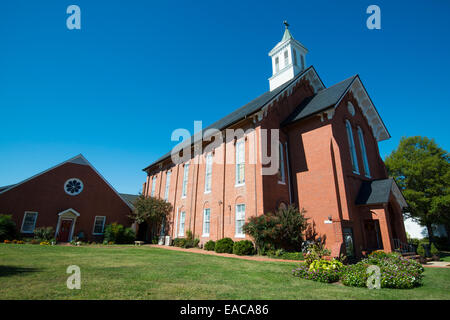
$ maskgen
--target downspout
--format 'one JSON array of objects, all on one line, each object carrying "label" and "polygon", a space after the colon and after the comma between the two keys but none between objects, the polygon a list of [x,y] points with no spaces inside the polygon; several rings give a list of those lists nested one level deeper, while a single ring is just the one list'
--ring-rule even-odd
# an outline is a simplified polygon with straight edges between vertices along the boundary
[{"label": "downspout", "polygon": [[[289,197],[289,201],[291,205],[292,203],[292,193],[291,180],[290,165],[288,149],[288,145],[286,141],[285,143],[286,155],[287,164],[288,174],[288,183]],[[287,139],[288,141],[288,136]]]},{"label": "downspout", "polygon": [[224,222],[225,208],[225,188],[226,170],[226,150],[227,140],[225,136],[224,148],[224,152],[223,157],[224,157],[223,162],[223,191],[222,210],[222,238],[224,238],[224,228],[225,220]]}]

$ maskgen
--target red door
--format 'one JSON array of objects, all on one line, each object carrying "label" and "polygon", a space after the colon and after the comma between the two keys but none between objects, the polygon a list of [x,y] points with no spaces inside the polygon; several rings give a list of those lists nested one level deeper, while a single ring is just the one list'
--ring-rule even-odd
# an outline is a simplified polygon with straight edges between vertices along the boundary
[{"label": "red door", "polygon": [[67,220],[67,219],[61,221],[59,230],[58,234],[58,238],[57,240],[61,242],[67,242],[69,241],[69,237],[72,225],[72,220]]}]

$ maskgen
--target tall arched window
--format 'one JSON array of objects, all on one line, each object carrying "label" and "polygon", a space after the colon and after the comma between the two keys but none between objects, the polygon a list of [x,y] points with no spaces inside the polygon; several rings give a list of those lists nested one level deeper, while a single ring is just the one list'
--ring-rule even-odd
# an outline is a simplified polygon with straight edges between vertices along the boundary
[{"label": "tall arched window", "polygon": [[370,178],[371,175],[370,172],[366,150],[364,139],[364,136],[361,128],[358,126],[357,132],[358,130],[358,136],[363,159],[364,170],[365,174],[366,177]]},{"label": "tall arched window", "polygon": [[359,174],[359,170],[357,160],[356,151],[353,136],[351,125],[349,121],[347,119],[346,121],[346,127],[349,145],[353,172]]}]

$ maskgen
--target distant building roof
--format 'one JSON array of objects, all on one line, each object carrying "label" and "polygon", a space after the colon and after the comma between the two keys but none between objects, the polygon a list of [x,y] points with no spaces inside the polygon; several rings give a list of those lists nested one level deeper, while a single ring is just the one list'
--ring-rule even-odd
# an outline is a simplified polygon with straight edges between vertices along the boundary
[{"label": "distant building roof", "polygon": [[134,207],[134,204],[136,200],[139,196],[140,195],[128,194],[120,193],[119,195],[130,205]]}]

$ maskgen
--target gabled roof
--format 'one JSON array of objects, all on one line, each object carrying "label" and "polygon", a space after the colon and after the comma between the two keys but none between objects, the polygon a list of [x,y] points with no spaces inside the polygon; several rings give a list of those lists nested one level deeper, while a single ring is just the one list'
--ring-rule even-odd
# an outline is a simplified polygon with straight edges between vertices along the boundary
[{"label": "gabled roof", "polygon": [[343,97],[350,91],[352,92],[357,100],[362,112],[366,118],[375,138],[379,141],[383,141],[391,137],[387,129],[372,102],[358,75],[355,75],[326,89],[324,89],[318,92],[310,99],[304,99],[295,110],[281,125],[288,125],[324,110],[331,108],[337,108]]},{"label": "gabled roof", "polygon": [[303,101],[299,105],[291,114],[282,124],[283,126],[291,124],[297,121],[324,110],[335,105],[342,97],[350,86],[353,81],[356,77],[355,75],[332,86],[328,88],[324,89],[320,91],[312,97]]},{"label": "gabled roof", "polygon": [[407,207],[406,201],[394,180],[391,177],[386,179],[375,180],[369,181],[364,181],[361,186],[357,197],[355,203],[357,205],[365,205],[384,204],[389,202],[391,191],[394,195],[399,203],[401,207]]},{"label": "gabled roof", "polygon": [[19,183],[3,187],[0,187],[0,195],[7,192],[12,189],[42,175],[67,163],[72,163],[89,166],[113,191],[113,192],[117,194],[126,205],[132,209],[133,208],[112,186],[95,168],[82,154],[76,156],[58,164],[33,176],[20,182]]},{"label": "gabled roof", "polygon": [[[202,135],[198,134],[191,136],[190,143],[191,144],[202,139],[203,133],[209,129],[214,128],[218,130],[222,130],[245,118],[258,111],[268,104],[293,85],[300,79],[310,72],[314,73],[320,81],[323,88],[324,86],[313,66],[310,66],[291,80],[272,91],[268,91],[258,97],[245,105],[219,120],[202,130]],[[170,151],[163,156],[159,158],[148,166],[142,170],[145,171],[152,166],[172,156]],[[188,140],[186,144],[189,144]]]},{"label": "gabled roof", "polygon": [[139,195],[130,194],[126,194],[120,193],[120,196],[132,206],[134,207],[135,200],[139,198]]}]

